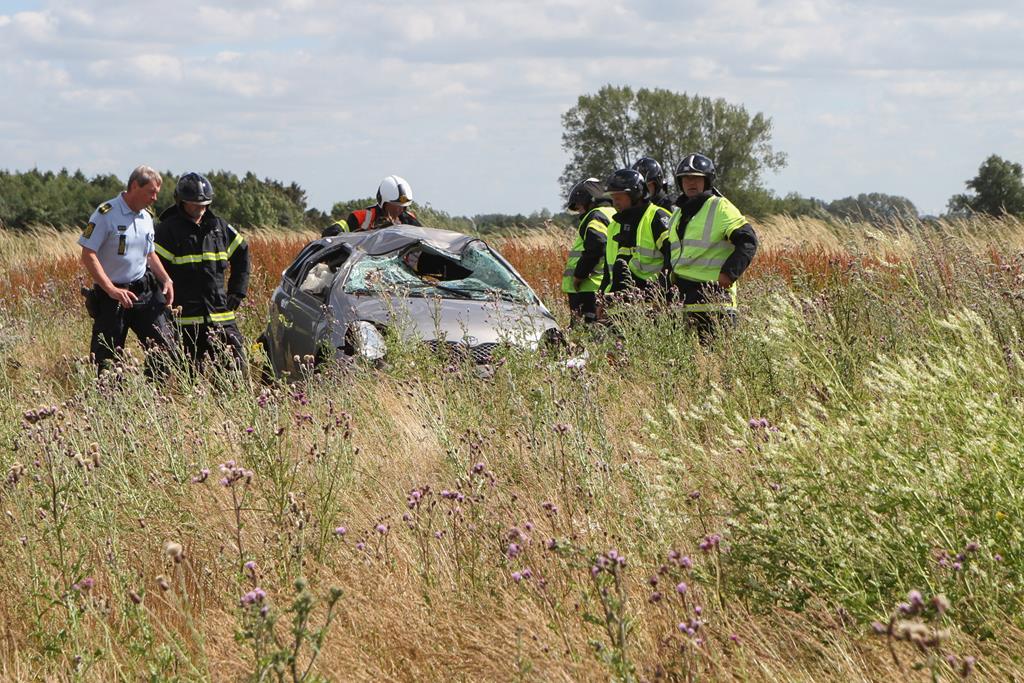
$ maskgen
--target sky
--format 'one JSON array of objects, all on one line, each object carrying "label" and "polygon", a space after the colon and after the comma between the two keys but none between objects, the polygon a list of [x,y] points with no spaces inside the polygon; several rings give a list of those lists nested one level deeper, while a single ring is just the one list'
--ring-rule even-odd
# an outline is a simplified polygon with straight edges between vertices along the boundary
[{"label": "sky", "polygon": [[991,153],[1024,163],[1024,2],[764,0],[633,0],[629,2],[581,0],[492,0],[376,1],[306,0],[141,3],[118,0],[0,1],[0,170],[80,168],[88,175],[114,173],[123,179],[140,162],[175,172],[225,170],[298,183],[307,191],[310,206],[329,210],[334,202],[373,194],[381,178],[394,172],[410,181],[416,199],[453,214],[514,213],[561,207],[558,177],[569,157],[561,146],[561,116],[583,96],[607,84],[672,90],[727,100],[773,119],[773,147],[787,154],[787,167],[763,178],[771,190],[830,199],[874,191],[906,196],[924,213],[939,213]]}]

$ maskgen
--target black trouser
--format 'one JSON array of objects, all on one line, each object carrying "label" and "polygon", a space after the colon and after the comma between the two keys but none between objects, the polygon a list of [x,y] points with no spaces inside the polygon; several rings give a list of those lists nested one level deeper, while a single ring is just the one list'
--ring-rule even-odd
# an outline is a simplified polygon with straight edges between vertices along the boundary
[{"label": "black trouser", "polygon": [[674,278],[680,303],[689,305],[700,304],[722,304],[723,308],[719,310],[690,312],[686,315],[687,323],[695,329],[701,342],[705,343],[713,339],[715,333],[718,329],[735,327],[737,320],[737,315],[735,309],[725,308],[725,304],[731,303],[731,296],[728,290],[715,282],[702,283]]},{"label": "black trouser", "polygon": [[180,325],[186,356],[196,368],[202,370],[208,360],[218,366],[228,367],[227,363],[238,370],[242,368],[245,343],[242,335],[234,322],[217,324],[186,324]]},{"label": "black trouser", "polygon": [[573,292],[567,294],[571,316],[574,323],[578,320],[582,320],[585,322],[595,322],[597,318],[597,303],[596,292]]},{"label": "black trouser", "polygon": [[176,333],[170,312],[166,309],[166,302],[153,274],[147,270],[147,274],[135,282],[114,285],[132,292],[138,297],[131,308],[124,308],[96,285],[92,294],[95,305],[95,314],[90,343],[90,352],[100,372],[108,365],[118,349],[123,349],[129,329],[133,331],[147,352],[146,361],[146,373],[151,377],[164,371],[176,353]]}]

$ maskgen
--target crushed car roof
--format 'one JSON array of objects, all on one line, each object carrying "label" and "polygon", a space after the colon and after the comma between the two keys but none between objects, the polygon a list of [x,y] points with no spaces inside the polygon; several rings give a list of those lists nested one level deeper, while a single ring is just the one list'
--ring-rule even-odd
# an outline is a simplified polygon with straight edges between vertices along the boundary
[{"label": "crushed car roof", "polygon": [[363,251],[370,255],[379,255],[393,252],[414,244],[424,243],[436,249],[456,254],[461,253],[470,242],[478,241],[479,238],[452,231],[407,225],[401,225],[372,230],[341,234],[333,237],[322,238],[318,240],[326,245],[346,244]]}]

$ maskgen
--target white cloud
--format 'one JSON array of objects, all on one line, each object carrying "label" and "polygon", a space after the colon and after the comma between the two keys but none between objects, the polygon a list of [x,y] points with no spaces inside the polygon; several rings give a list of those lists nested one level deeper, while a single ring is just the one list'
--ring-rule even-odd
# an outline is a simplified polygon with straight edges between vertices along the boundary
[{"label": "white cloud", "polygon": [[156,81],[169,80],[173,82],[181,82],[183,78],[183,65],[180,59],[171,55],[159,54],[146,54],[131,58],[132,71],[143,80],[152,80]]},{"label": "white cloud", "polygon": [[56,23],[52,15],[48,12],[20,12],[13,15],[12,23],[15,29],[21,34],[33,41],[42,42],[50,40],[54,35],[56,27]]},{"label": "white cloud", "polygon": [[[434,0],[431,4],[409,0],[230,0],[144,7],[126,0],[80,0],[47,4],[48,10],[0,15],[0,69],[7,90],[19,93],[18,103],[0,113],[0,124],[20,132],[0,138],[0,158],[56,167],[87,166],[114,153],[91,146],[97,129],[115,130],[133,139],[133,154],[151,154],[161,167],[195,166],[249,171],[302,183],[320,207],[374,184],[378,175],[404,170],[435,206],[457,212],[524,210],[557,205],[556,180],[566,159],[560,147],[560,116],[578,97],[609,83],[662,88],[724,98],[773,117],[776,147],[789,153],[791,166],[773,179],[791,189],[827,198],[874,190],[906,194],[923,208],[938,209],[991,151],[1024,161],[1019,114],[1024,105],[1024,59],[1017,37],[1024,22],[1014,3],[979,0],[969,7],[931,0],[900,2],[833,0],[629,0],[550,0],[542,4],[525,0]],[[468,166],[491,181],[469,196],[436,179],[459,173]],[[963,162],[964,168],[938,168],[928,155],[937,145]],[[127,99],[147,102],[146,128],[122,104]],[[878,155],[900,157],[900,172],[877,173]],[[180,125],[199,109],[205,118],[204,137]],[[134,165],[137,159],[115,159],[116,167],[87,169],[104,172]],[[526,164],[543,170],[526,178],[515,171]]]}]

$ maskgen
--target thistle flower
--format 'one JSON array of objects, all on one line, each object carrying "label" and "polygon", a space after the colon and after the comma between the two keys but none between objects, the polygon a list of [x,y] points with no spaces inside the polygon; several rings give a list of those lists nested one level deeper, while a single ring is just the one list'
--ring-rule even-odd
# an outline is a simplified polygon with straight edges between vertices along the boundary
[{"label": "thistle flower", "polygon": [[384,523],[379,523],[374,529],[382,536],[387,534],[389,530],[389,526]]},{"label": "thistle flower", "polygon": [[514,571],[513,573],[512,571],[511,578],[512,578],[514,582],[519,583],[522,579],[522,573],[518,571]]},{"label": "thistle flower", "polygon": [[137,592],[133,590],[134,591],[129,591],[128,596],[132,603],[137,605],[142,602],[142,598]]},{"label": "thistle flower", "polygon": [[472,471],[475,474],[482,474],[485,470],[485,464],[482,462],[478,462],[473,466]]},{"label": "thistle flower", "polygon": [[506,550],[506,553],[509,558],[514,558],[518,556],[521,552],[521,548],[518,544],[513,542],[509,544]]},{"label": "thistle flower", "polygon": [[688,585],[684,582],[679,582],[676,587],[676,592],[681,596],[686,594],[688,590]]},{"label": "thistle flower", "polygon": [[166,592],[170,589],[170,585],[166,578],[162,575],[158,575],[155,580],[158,586],[161,590]]},{"label": "thistle flower", "polygon": [[167,541],[164,546],[164,553],[176,563],[180,563],[184,558],[184,550],[181,544],[171,541]]},{"label": "thistle flower", "polygon": [[255,575],[257,569],[257,565],[254,561],[250,560],[250,561],[245,562],[243,566],[245,571],[251,575]]},{"label": "thistle flower", "polygon": [[343,526],[339,526],[335,528],[334,533],[336,536],[341,537],[345,536],[347,533],[347,528]]}]

